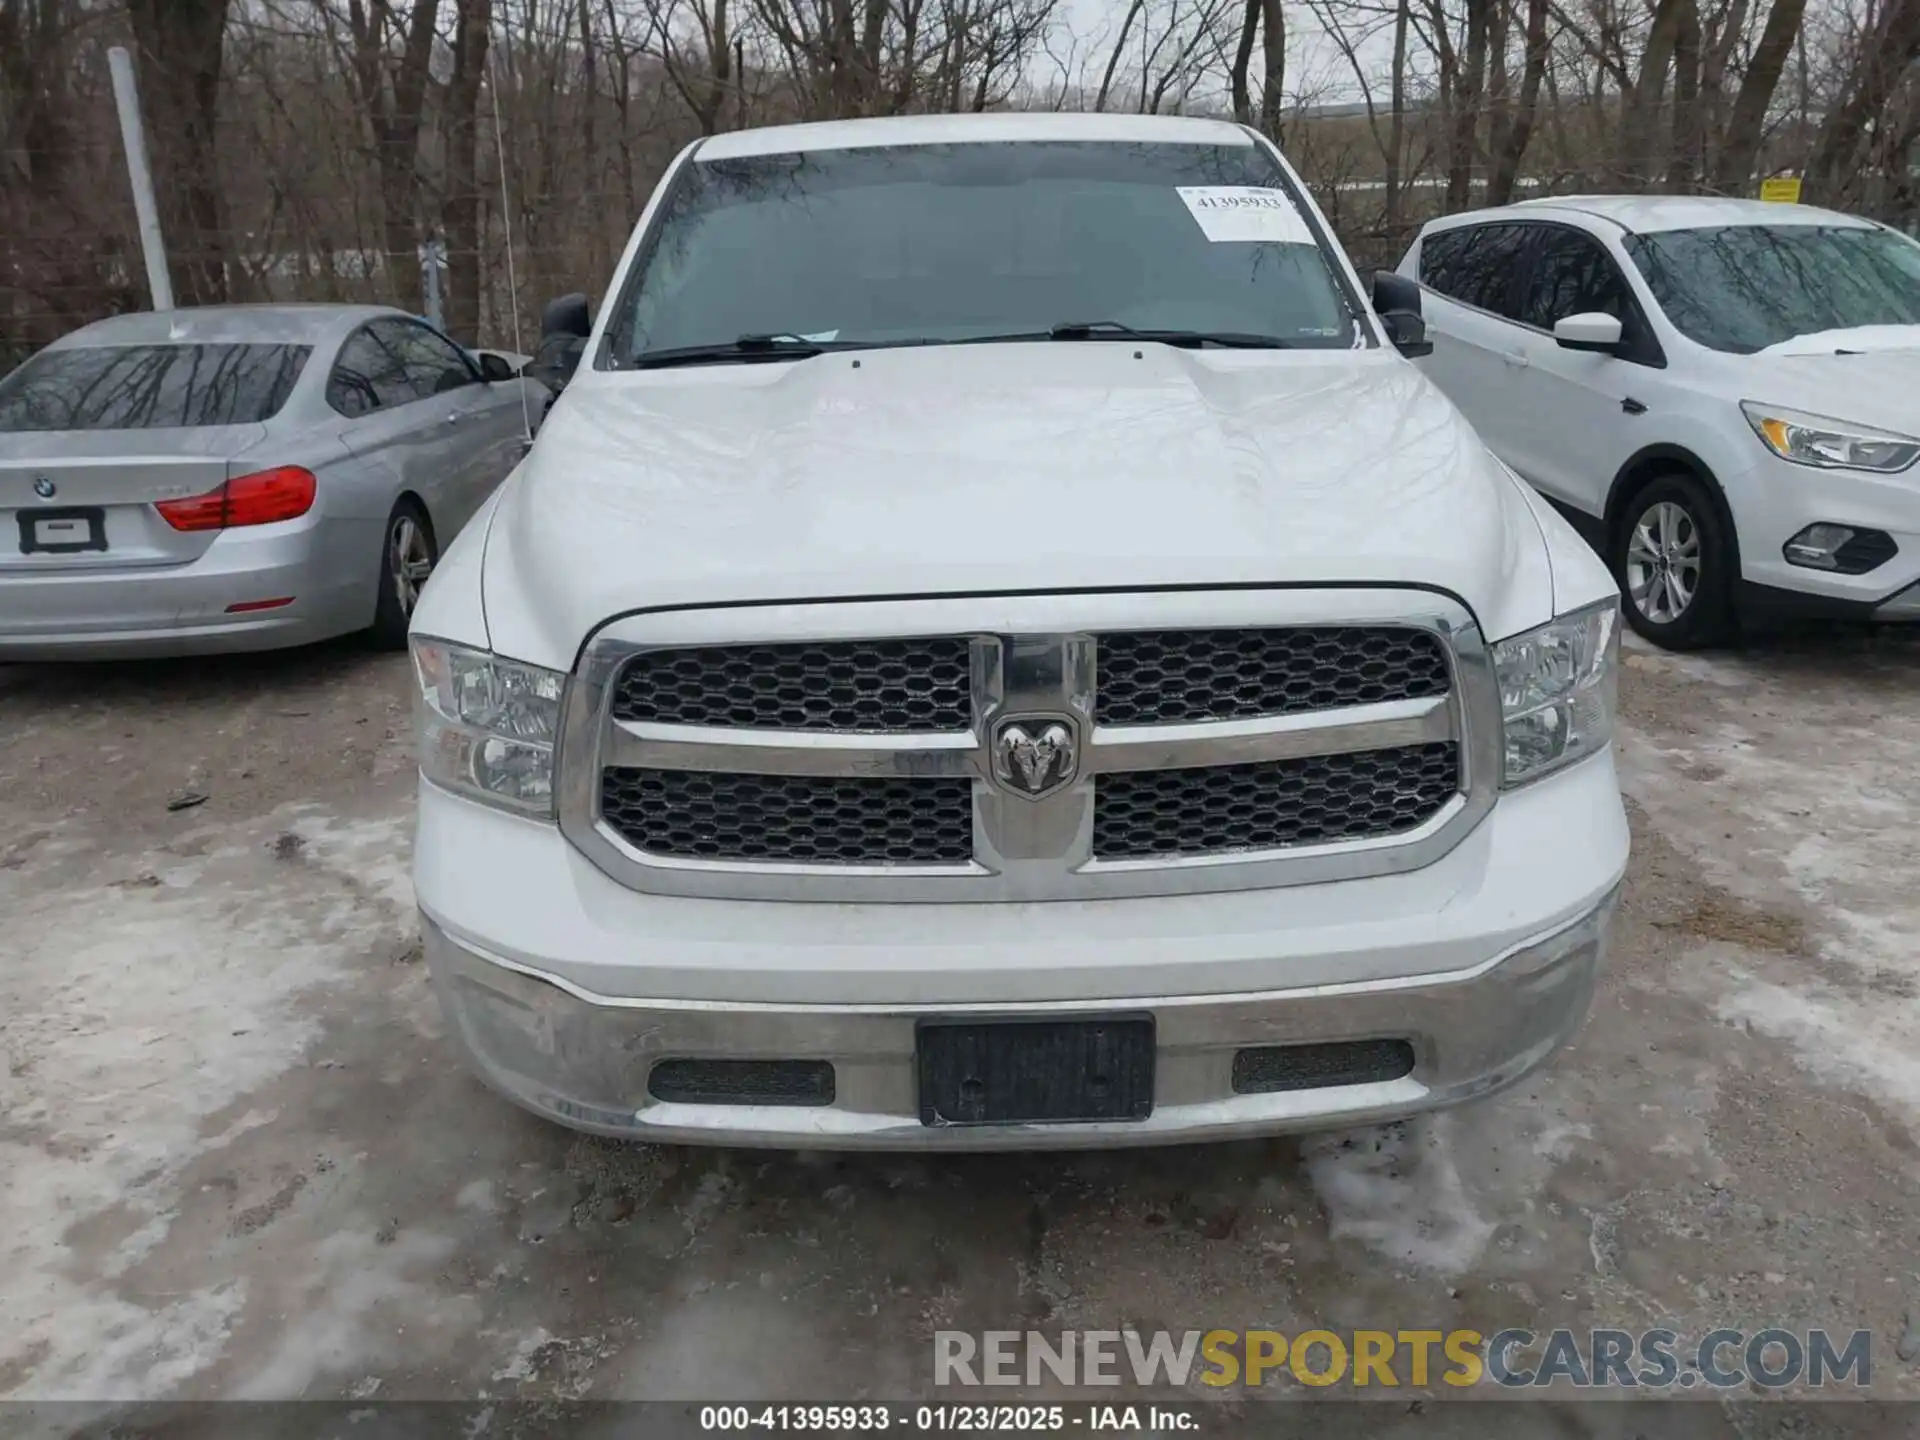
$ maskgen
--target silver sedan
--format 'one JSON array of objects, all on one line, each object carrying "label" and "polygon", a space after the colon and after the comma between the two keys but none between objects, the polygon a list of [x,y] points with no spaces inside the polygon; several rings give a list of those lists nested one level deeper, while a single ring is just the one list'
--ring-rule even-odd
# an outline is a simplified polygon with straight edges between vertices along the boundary
[{"label": "silver sedan", "polygon": [[470,354],[419,319],[382,306],[288,305],[219,307],[117,316],[64,336],[0,381],[0,660],[196,654],[281,647],[364,630],[383,645],[403,646],[414,601],[440,552],[517,462],[545,409],[549,393],[496,354]]}]

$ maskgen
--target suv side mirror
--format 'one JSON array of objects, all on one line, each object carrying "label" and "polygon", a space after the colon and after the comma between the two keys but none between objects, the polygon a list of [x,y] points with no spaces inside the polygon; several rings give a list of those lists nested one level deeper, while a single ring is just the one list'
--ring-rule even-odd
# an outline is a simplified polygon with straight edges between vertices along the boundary
[{"label": "suv side mirror", "polygon": [[504,357],[494,352],[484,351],[478,355],[479,367],[482,379],[488,383],[497,383],[514,379],[517,371]]},{"label": "suv side mirror", "polygon": [[1389,338],[1401,354],[1409,358],[1419,358],[1432,354],[1433,344],[1426,337],[1422,308],[1421,289],[1416,281],[1389,270],[1375,271],[1373,286],[1373,307],[1381,319]]},{"label": "suv side mirror", "polygon": [[1586,312],[1564,317],[1555,322],[1552,333],[1557,344],[1562,348],[1575,351],[1611,354],[1617,353],[1622,343],[1623,328],[1620,318],[1601,312]]}]

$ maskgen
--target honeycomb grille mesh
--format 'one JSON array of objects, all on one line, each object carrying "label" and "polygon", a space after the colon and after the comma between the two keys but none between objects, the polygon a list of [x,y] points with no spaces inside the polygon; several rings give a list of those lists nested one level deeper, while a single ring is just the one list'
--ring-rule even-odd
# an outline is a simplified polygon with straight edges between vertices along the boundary
[{"label": "honeycomb grille mesh", "polygon": [[637,849],[652,855],[714,861],[785,861],[816,864],[936,864],[969,862],[973,852],[972,783],[964,778],[833,778],[610,767],[601,773],[601,814],[606,823]]},{"label": "honeycomb grille mesh", "polygon": [[1100,859],[1134,859],[1274,849],[1394,835],[1417,827],[1437,813],[1458,790],[1458,744],[1448,741],[1292,760],[1171,770],[1116,772],[1096,780],[1093,851]]},{"label": "honeycomb grille mesh", "polygon": [[1441,696],[1449,692],[1449,672],[1443,641],[1427,630],[1393,626],[1324,627],[1118,632],[1099,636],[1097,721],[1112,726],[1167,724],[1286,715],[1336,707]]},{"label": "honeycomb grille mesh", "polygon": [[677,648],[644,652],[627,663],[615,685],[611,712],[615,720],[743,728],[880,733],[955,732],[970,728],[970,645],[965,635],[924,639],[872,640]]}]

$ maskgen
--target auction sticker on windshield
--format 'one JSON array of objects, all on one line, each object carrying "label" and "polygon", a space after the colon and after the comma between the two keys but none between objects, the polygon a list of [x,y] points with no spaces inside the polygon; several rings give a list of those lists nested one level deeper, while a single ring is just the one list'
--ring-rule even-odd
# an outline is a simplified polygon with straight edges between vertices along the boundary
[{"label": "auction sticker on windshield", "polygon": [[1210,242],[1265,242],[1313,244],[1312,237],[1304,219],[1284,192],[1268,188],[1240,186],[1177,186],[1178,193]]}]

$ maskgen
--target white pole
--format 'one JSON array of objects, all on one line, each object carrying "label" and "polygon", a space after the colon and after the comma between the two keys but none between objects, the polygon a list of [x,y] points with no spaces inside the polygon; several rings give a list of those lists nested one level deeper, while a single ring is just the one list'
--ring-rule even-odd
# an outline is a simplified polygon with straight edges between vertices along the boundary
[{"label": "white pole", "polygon": [[166,312],[175,308],[164,245],[158,217],[130,53],[124,47],[109,49],[110,69],[154,312]]}]

